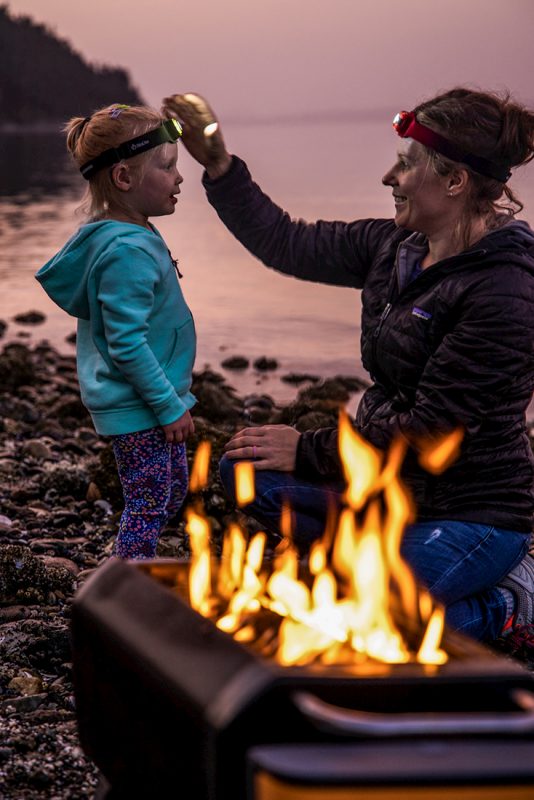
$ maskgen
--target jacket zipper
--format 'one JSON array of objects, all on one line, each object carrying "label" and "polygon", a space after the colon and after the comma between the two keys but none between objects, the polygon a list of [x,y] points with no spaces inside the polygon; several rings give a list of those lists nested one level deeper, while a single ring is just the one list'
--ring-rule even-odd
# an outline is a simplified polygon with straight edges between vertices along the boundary
[{"label": "jacket zipper", "polygon": [[374,338],[377,339],[380,333],[383,324],[389,314],[392,307],[392,303],[388,301],[382,312],[377,325],[373,333]]}]

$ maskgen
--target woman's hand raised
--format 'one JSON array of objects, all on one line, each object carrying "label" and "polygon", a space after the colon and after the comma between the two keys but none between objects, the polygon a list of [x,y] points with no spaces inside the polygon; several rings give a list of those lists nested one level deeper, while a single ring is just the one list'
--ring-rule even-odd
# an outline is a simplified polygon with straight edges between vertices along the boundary
[{"label": "woman's hand raised", "polygon": [[220,177],[230,168],[231,158],[227,151],[217,118],[207,101],[199,95],[192,93],[173,95],[163,99],[163,112],[166,116],[177,119],[183,126],[182,142],[193,158],[204,166],[210,178]]},{"label": "woman's hand raised", "polygon": [[291,472],[295,470],[297,449],[300,433],[291,427],[283,425],[268,425],[259,427],[244,429],[235,434],[225,446],[225,451],[228,458],[233,459],[244,459],[253,461],[256,470],[264,470],[268,469]]}]

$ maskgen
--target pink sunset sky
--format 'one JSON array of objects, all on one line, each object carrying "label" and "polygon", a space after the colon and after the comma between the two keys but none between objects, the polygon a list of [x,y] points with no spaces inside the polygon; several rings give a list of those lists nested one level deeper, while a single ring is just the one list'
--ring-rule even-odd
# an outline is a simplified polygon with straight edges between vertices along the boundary
[{"label": "pink sunset sky", "polygon": [[510,89],[518,99],[534,105],[534,0],[196,0],[189,2],[169,0],[101,0],[79,3],[68,0],[7,0],[11,14],[27,14],[67,40],[90,61],[126,67],[147,102],[158,106],[161,96],[176,91],[196,91],[206,95],[225,116],[258,117],[289,114],[338,112],[391,108],[392,112],[414,105],[418,100],[459,83],[495,89]]}]

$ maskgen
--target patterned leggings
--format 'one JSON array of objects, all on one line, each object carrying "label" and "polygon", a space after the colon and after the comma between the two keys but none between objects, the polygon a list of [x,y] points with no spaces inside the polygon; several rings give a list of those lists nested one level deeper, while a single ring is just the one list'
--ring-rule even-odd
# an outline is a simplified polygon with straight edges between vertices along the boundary
[{"label": "patterned leggings", "polygon": [[185,444],[167,443],[162,428],[156,427],[141,431],[112,437],[112,446],[124,495],[125,507],[121,517],[118,534],[114,547],[114,555],[122,558],[145,559],[155,556],[160,533],[170,515],[176,513],[183,504],[188,488],[188,471]]}]

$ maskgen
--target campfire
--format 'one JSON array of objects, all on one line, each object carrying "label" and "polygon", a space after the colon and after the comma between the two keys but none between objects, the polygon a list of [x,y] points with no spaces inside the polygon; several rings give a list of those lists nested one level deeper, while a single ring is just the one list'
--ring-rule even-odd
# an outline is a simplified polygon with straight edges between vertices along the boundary
[{"label": "campfire", "polygon": [[[345,414],[340,414],[339,447],[347,486],[342,510],[335,528],[327,525],[323,538],[312,545],[307,563],[302,565],[292,537],[290,505],[282,508],[281,529],[285,534],[270,563],[263,559],[267,538],[262,531],[249,539],[239,524],[232,524],[225,534],[220,562],[216,565],[210,551],[210,526],[199,501],[185,511],[193,556],[189,576],[189,600],[193,608],[240,642],[251,646],[285,666],[302,666],[310,663],[360,665],[370,659],[391,664],[414,662],[430,665],[445,664],[448,654],[440,647],[444,625],[444,611],[416,581],[399,553],[403,529],[414,517],[412,502],[398,475],[406,449],[403,441],[394,443],[386,458],[356,433]],[[421,460],[427,470],[438,473],[450,463],[461,441],[461,431],[456,431],[422,451]],[[254,499],[254,468],[251,462],[235,463],[236,494],[241,507]],[[203,443],[197,451],[190,484],[196,493],[208,484],[209,444]]]},{"label": "campfire", "polygon": [[[406,447],[398,441],[385,458],[357,436],[346,417],[341,417],[339,443],[347,484],[342,512],[328,523],[323,536],[303,561],[291,536],[291,508],[285,505],[282,514],[283,541],[271,553],[265,532],[249,537],[241,526],[233,522],[225,533],[220,559],[212,553],[210,525],[201,505],[202,490],[207,484],[210,449],[206,442],[198,448],[191,475],[192,502],[185,517],[192,548],[192,560],[161,559],[133,562],[110,558],[77,593],[72,612],[73,669],[80,740],[105,777],[99,798],[176,797],[199,800],[290,800],[410,796],[417,797],[530,798],[534,784],[534,701],[532,675],[519,666],[443,626],[443,611],[414,579],[400,554],[401,533],[415,512],[399,477]],[[454,456],[462,435],[457,432],[425,449],[420,459],[428,470],[441,471]],[[254,492],[254,464],[240,462],[235,469],[240,504],[246,507]]]}]

